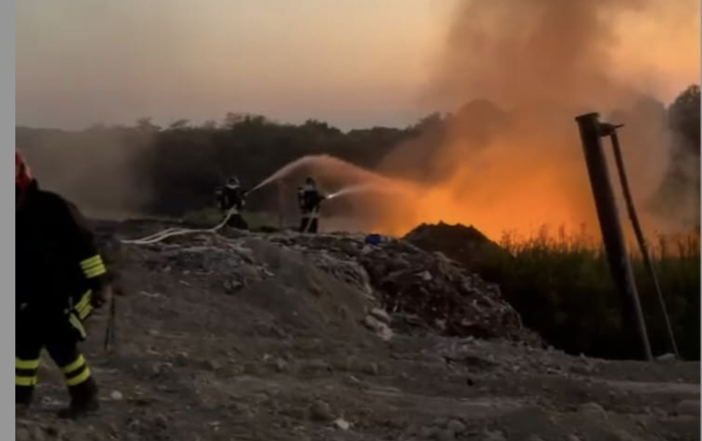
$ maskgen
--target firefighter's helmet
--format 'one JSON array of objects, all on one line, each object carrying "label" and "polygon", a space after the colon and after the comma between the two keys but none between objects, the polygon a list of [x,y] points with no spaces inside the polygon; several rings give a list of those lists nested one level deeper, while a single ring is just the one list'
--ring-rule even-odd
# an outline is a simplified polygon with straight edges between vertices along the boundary
[{"label": "firefighter's helmet", "polygon": [[228,178],[226,185],[227,188],[234,189],[238,188],[240,185],[239,179],[237,178],[238,177],[232,176]]}]

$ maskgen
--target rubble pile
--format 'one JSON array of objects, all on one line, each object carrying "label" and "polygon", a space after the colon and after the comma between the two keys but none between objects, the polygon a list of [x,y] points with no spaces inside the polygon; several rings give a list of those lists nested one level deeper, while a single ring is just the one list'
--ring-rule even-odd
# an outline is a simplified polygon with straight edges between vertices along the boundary
[{"label": "rubble pile", "polygon": [[442,222],[436,224],[421,224],[402,238],[404,240],[426,251],[435,252],[440,252],[459,263],[470,271],[478,274],[484,279],[491,282],[499,283],[501,277],[500,272],[500,263],[514,258],[509,252],[491,240],[473,226],[455,225],[449,225]]},{"label": "rubble pile", "polygon": [[[256,259],[250,250],[262,244],[301,254],[316,268],[362,293],[369,302],[368,311],[374,308],[387,311],[389,318],[387,322],[393,328],[413,332],[430,331],[446,336],[489,338],[498,338],[538,345],[543,344],[536,334],[523,327],[519,314],[501,297],[499,286],[488,283],[440,253],[425,251],[403,240],[391,240],[375,245],[367,244],[363,235],[344,233],[309,235],[287,232],[268,234],[237,232],[227,237],[220,235],[198,235],[174,237],[151,245],[130,247],[130,254],[146,264],[150,270],[166,272],[174,271],[185,272],[190,277],[197,277],[210,284],[214,275],[219,279],[225,277],[225,292],[232,293],[273,276],[277,270]],[[378,315],[369,313],[365,320],[378,321]],[[384,329],[379,333],[388,335]]]},{"label": "rubble pile", "polygon": [[[523,327],[519,314],[502,299],[498,285],[487,283],[441,253],[425,251],[403,240],[390,240],[377,245],[365,244],[363,236],[340,233],[310,237],[291,234],[284,236],[271,236],[271,240],[301,250],[321,268],[338,274],[344,266],[352,268],[345,278],[372,292],[395,321],[432,331],[447,336],[490,338],[501,338],[541,345],[541,340],[535,334]],[[330,256],[337,257],[332,261],[328,260]]]}]

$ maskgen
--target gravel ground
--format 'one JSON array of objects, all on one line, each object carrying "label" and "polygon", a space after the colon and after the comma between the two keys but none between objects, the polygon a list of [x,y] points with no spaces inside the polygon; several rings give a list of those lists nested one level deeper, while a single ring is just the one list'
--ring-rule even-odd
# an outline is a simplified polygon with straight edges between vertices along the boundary
[{"label": "gravel ground", "polygon": [[[495,312],[481,310],[483,323],[502,323],[504,334],[483,337],[480,328],[464,328],[464,335],[452,336],[423,316],[421,326],[407,330],[405,313],[388,309],[384,288],[365,266],[363,257],[376,251],[340,254],[341,241],[363,251],[364,245],[354,236],[306,238],[294,235],[229,234],[225,237],[202,235],[175,239],[148,246],[124,245],[118,263],[127,295],[118,299],[118,343],[109,353],[102,350],[105,312],[90,320],[91,337],[84,347],[101,386],[102,414],[75,422],[59,421],[52,412],[67,400],[58,371],[48,360],[43,364],[36,406],[30,415],[16,419],[17,440],[189,440],[340,440],[533,441],[652,440],[700,440],[699,381],[700,367],[698,362],[615,362],[570,356],[541,347],[513,319],[509,306],[490,293]],[[102,230],[127,237],[138,237],[155,226],[128,223],[102,225]]]}]

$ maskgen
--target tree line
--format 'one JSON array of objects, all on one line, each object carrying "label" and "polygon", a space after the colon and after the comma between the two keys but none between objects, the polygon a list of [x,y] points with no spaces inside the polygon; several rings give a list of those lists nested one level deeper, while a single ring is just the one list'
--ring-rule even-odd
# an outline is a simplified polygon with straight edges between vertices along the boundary
[{"label": "tree line", "polygon": [[[68,189],[68,193],[86,201],[87,205],[106,206],[112,198],[103,193],[123,188],[122,200],[129,193],[128,204],[142,212],[179,216],[211,202],[213,188],[230,174],[236,174],[245,185],[254,185],[282,166],[304,155],[329,154],[362,167],[372,169],[399,145],[421,139],[442,137],[442,131],[460,116],[460,111],[453,115],[433,114],[405,128],[378,127],[343,131],[322,121],[310,120],[298,125],[275,122],[263,116],[228,113],[221,122],[213,121],[195,125],[186,120],[176,121],[164,128],[154,124],[150,118],[141,118],[130,126],[95,125],[79,131],[22,127],[16,127],[17,145],[24,149],[32,162],[54,186]],[[700,173],[700,87],[695,85],[684,90],[666,110],[668,125],[677,138],[671,154],[670,169],[660,190],[661,210],[675,209],[665,205],[665,201],[673,201],[681,185],[699,190]],[[491,103],[476,101],[463,107],[468,109],[497,112]],[[249,201],[255,211],[271,201],[262,196]],[[408,154],[431,154],[429,148],[423,153],[406,149]],[[427,179],[431,179],[431,170],[427,169]],[[693,199],[699,203],[699,191]],[[417,158],[417,163],[422,164],[424,158]]]}]

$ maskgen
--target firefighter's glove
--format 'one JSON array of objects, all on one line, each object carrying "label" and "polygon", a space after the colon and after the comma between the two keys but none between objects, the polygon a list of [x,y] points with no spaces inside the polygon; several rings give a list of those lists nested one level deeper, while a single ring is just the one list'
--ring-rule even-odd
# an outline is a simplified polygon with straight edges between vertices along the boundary
[{"label": "firefighter's glove", "polygon": [[113,294],[112,291],[112,287],[109,283],[102,286],[93,290],[91,298],[91,306],[96,309],[100,309],[103,305],[109,301]]}]

